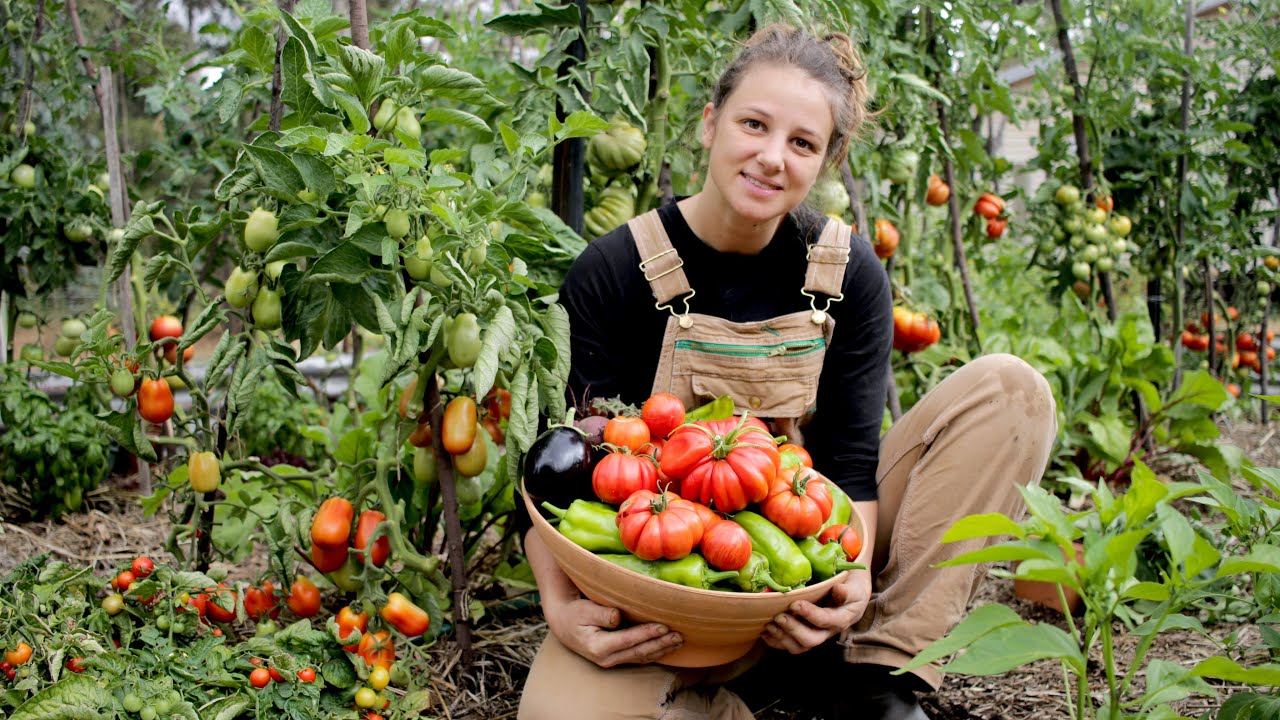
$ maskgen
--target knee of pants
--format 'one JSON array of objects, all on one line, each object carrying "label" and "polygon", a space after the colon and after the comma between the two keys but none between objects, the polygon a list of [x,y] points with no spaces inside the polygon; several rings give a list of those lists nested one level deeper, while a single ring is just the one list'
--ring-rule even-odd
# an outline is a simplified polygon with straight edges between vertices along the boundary
[{"label": "knee of pants", "polygon": [[996,390],[1021,405],[1030,417],[1037,420],[1053,420],[1052,426],[1056,431],[1056,404],[1051,387],[1043,374],[1019,357],[1006,353],[994,353],[979,357],[966,366],[981,371],[997,385]]}]

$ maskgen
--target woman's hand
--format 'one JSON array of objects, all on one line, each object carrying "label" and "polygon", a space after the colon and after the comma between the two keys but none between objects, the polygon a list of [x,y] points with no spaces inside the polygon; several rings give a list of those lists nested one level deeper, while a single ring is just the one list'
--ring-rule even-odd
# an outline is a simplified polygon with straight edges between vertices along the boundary
[{"label": "woman's hand", "polygon": [[534,529],[526,535],[525,551],[540,591],[542,608],[550,631],[566,647],[590,661],[605,668],[623,664],[653,662],[679,647],[684,642],[680,635],[657,623],[648,623],[617,630],[622,618],[619,610],[600,605],[584,597],[555,561]]},{"label": "woman's hand", "polygon": [[869,570],[851,570],[845,581],[833,587],[829,597],[832,604],[825,608],[806,601],[797,601],[766,626],[763,639],[768,646],[795,654],[803,653],[823,643],[858,621],[865,611],[871,597],[871,576]]},{"label": "woman's hand", "polygon": [[606,668],[624,664],[654,662],[679,647],[683,643],[680,635],[657,623],[647,623],[617,630],[621,617],[619,610],[600,605],[588,599],[581,598],[549,607],[544,603],[543,608],[549,629],[564,646],[601,667]]}]

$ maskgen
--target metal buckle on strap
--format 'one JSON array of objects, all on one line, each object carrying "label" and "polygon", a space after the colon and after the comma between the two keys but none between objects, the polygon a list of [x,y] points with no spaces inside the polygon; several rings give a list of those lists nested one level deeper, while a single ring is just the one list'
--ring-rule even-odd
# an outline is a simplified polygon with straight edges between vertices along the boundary
[{"label": "metal buckle on strap", "polygon": [[660,310],[667,310],[671,312],[672,316],[677,318],[679,326],[683,329],[688,329],[693,325],[693,321],[690,316],[691,310],[689,305],[689,301],[697,292],[692,289],[683,298],[683,302],[685,311],[683,315],[677,313],[670,303],[666,304],[656,302],[654,307]]},{"label": "metal buckle on strap", "polygon": [[676,255],[677,263],[671,267],[655,275],[650,276],[648,266],[667,255],[676,253],[675,248],[670,248],[642,261],[638,264],[647,282],[652,282],[662,277],[683,267],[683,259]]},{"label": "metal buckle on strap", "polygon": [[802,294],[810,298],[810,303],[812,311],[811,320],[814,324],[820,325],[826,322],[830,306],[833,302],[838,302],[844,299],[844,293],[841,293],[837,296],[828,298],[823,309],[819,310],[816,305],[817,299],[815,295],[805,290],[801,290]]},{"label": "metal buckle on strap", "polygon": [[[848,263],[850,249],[848,245],[834,244],[815,243],[809,246],[806,255],[806,261],[824,264],[831,264],[844,265]],[[838,259],[822,259],[822,256],[835,257]],[[817,253],[819,257],[815,258],[814,250],[821,250]]]}]

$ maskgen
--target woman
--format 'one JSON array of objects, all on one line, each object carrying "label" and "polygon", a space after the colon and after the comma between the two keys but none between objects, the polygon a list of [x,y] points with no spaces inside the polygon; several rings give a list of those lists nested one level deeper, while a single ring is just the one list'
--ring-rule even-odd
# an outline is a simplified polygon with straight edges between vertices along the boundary
[{"label": "woman", "polygon": [[578,398],[616,396],[637,405],[654,392],[673,392],[695,403],[724,393],[795,440],[802,434],[816,468],[846,489],[867,531],[860,560],[871,569],[852,572],[821,605],[798,601],[765,629],[763,649],[728,667],[689,670],[661,666],[661,657],[681,645],[679,634],[653,623],[623,627],[618,612],[584,598],[533,532],[525,540],[550,632],[529,674],[519,718],[751,718],[751,703],[777,700],[757,690],[789,683],[751,681],[754,676],[798,673],[802,695],[823,697],[820,717],[922,718],[914,691],[937,688],[942,677],[933,666],[902,676],[888,675],[961,619],[979,577],[974,567],[935,569],[935,563],[977,547],[976,541],[939,546],[940,535],[958,518],[977,512],[1019,512],[1018,486],[1040,480],[1056,428],[1053,400],[1045,379],[1016,357],[988,356],[963,367],[918,403],[880,442],[892,333],[889,283],[870,246],[842,226],[800,206],[823,170],[846,157],[848,144],[865,118],[866,84],[859,58],[847,36],[835,33],[820,39],[788,26],[772,26],[756,32],[722,75],[703,111],[702,142],[709,154],[706,182],[698,193],[646,215],[592,242],[566,275],[560,298],[572,318],[572,388]]}]

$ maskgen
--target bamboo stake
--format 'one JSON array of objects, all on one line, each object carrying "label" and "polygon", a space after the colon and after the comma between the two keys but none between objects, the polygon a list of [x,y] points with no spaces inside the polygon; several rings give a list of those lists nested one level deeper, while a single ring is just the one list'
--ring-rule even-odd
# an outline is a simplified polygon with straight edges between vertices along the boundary
[{"label": "bamboo stake", "polygon": [[[1184,243],[1185,235],[1185,216],[1177,199],[1181,197],[1186,182],[1189,148],[1184,144],[1189,125],[1191,86],[1190,70],[1185,70],[1181,92],[1180,125],[1184,147],[1178,158],[1175,201],[1176,205],[1174,243],[1171,255],[1175,262],[1170,264],[1174,282],[1175,303],[1173,326],[1175,333],[1182,327],[1183,285],[1181,270],[1176,263]],[[1184,0],[1185,11],[1183,45],[1184,54],[1190,57],[1193,53],[1194,3],[1190,0]],[[1179,389],[1182,380],[1181,363],[1181,344],[1175,354],[1175,371],[1173,381],[1173,390]],[[1211,368],[1214,351],[1212,329],[1213,311],[1212,294],[1210,293],[1209,313],[1210,327],[1210,364]],[[1205,277],[1207,285],[1212,287],[1207,271]]]}]

